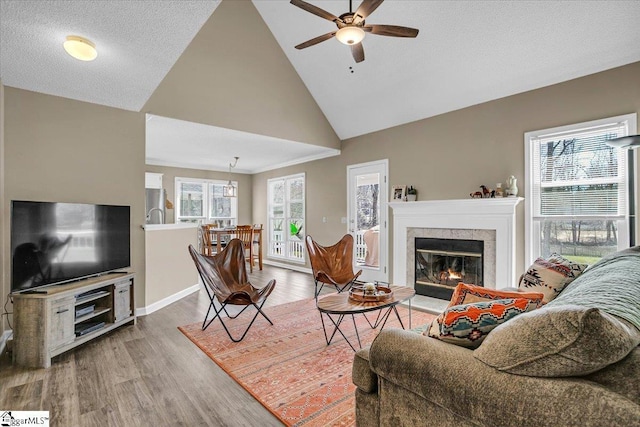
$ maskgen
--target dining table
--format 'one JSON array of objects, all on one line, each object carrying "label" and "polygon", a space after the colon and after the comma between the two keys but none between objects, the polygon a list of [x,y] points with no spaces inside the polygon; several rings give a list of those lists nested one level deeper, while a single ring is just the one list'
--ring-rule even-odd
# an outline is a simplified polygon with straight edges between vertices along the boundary
[{"label": "dining table", "polygon": [[[222,251],[224,242],[230,240],[233,236],[237,234],[236,227],[209,228],[210,238],[210,242],[216,249],[215,253],[219,253]],[[252,244],[257,244],[257,249],[259,269],[262,270],[263,266],[262,263],[262,227],[254,227],[252,231]],[[203,246],[203,252],[204,250],[204,244]]]}]

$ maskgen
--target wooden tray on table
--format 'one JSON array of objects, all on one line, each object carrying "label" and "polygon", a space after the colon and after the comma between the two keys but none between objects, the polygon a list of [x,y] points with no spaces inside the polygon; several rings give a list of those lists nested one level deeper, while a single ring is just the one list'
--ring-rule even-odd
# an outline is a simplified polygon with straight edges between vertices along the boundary
[{"label": "wooden tray on table", "polygon": [[356,285],[351,288],[349,292],[349,299],[359,302],[377,302],[386,301],[393,297],[393,292],[390,288],[383,286],[378,285],[377,289],[375,294],[365,294],[364,286],[360,285]]}]

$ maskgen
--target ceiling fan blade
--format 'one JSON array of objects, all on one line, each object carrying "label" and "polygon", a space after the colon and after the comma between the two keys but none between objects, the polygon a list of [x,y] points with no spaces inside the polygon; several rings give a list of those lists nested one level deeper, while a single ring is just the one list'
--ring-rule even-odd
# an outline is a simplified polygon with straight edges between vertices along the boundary
[{"label": "ceiling fan blade", "polygon": [[405,37],[414,38],[418,35],[419,30],[417,29],[407,27],[391,25],[366,25],[362,28],[365,32],[369,32],[373,34],[385,36],[401,37]]},{"label": "ceiling fan blade", "polygon": [[356,43],[358,44],[351,45],[351,51],[354,59],[356,63],[362,62],[365,58],[362,43]]},{"label": "ceiling fan blade", "polygon": [[312,46],[329,39],[335,36],[336,32],[335,31],[313,38],[294,47],[297,49],[303,49]]},{"label": "ceiling fan blade", "polygon": [[318,7],[308,3],[302,0],[291,0],[290,3],[306,11],[316,15],[320,17],[334,22],[338,21],[342,22],[342,20],[336,16]]},{"label": "ceiling fan blade", "polygon": [[364,0],[361,4],[356,11],[354,15],[354,25],[359,23],[366,18],[381,5],[384,0]]}]

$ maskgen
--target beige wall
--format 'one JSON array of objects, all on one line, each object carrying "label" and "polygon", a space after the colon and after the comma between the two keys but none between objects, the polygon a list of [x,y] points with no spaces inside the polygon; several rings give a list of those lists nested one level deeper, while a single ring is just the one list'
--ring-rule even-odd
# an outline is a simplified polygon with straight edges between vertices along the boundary
[{"label": "beige wall", "polygon": [[[150,165],[146,165],[146,172],[163,173],[163,187],[167,193],[167,197],[176,207],[175,198],[175,177],[220,180],[228,180],[229,176],[228,172],[213,171]],[[252,196],[253,192],[252,179],[251,175],[231,173],[231,181],[238,181],[238,224],[252,224]],[[174,209],[168,209],[166,223],[173,223],[175,220],[175,213]]]},{"label": "beige wall", "polygon": [[148,307],[176,294],[182,292],[198,283],[198,274],[187,248],[190,244],[197,248],[197,230],[194,226],[190,228],[151,230],[145,231],[146,265],[146,289],[144,306]]},{"label": "beige wall", "polygon": [[340,141],[255,8],[250,1],[223,0],[150,98],[142,111],[163,116],[333,148],[339,148]]},{"label": "beige wall", "polygon": [[[144,255],[144,233],[141,226],[144,222],[144,186],[145,114],[126,111],[7,87],[5,91],[5,170],[4,217],[8,218],[11,199],[131,205],[131,268],[136,274],[136,304],[141,307],[145,300]],[[5,221],[3,244],[5,251],[9,251],[8,221]],[[3,274],[4,279],[2,296],[6,295],[10,289],[8,274]],[[6,256],[3,265],[3,272],[8,272],[10,264]]]},{"label": "beige wall", "polygon": [[[5,230],[6,218],[5,211],[5,172],[5,161],[4,138],[5,129],[4,122],[4,94],[5,88],[0,79],[0,268],[0,308],[0,313],[4,313],[4,306],[7,294],[5,285],[9,280],[9,273],[5,261],[6,256],[5,251]],[[5,316],[0,316],[0,340],[5,330],[9,330],[6,321]]]},{"label": "beige wall", "polygon": [[[389,185],[414,185],[418,190],[418,200],[466,198],[482,184],[495,188],[496,183],[505,181],[509,175],[517,176],[521,192],[524,187],[524,132],[592,120],[640,111],[640,62],[627,66],[490,102],[344,141],[341,156],[255,175],[253,183],[254,201],[254,221],[266,223],[266,182],[268,178],[302,172],[307,174],[306,232],[319,240],[333,241],[346,232],[346,226],[340,223],[340,217],[346,216],[346,165],[389,158]],[[518,207],[517,268],[524,270],[524,205]],[[329,222],[322,223],[321,216],[328,216]]]}]

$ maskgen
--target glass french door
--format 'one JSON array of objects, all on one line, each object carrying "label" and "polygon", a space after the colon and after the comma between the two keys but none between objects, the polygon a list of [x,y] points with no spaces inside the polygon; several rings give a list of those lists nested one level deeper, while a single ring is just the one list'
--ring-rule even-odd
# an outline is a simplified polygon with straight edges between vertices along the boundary
[{"label": "glass french door", "polygon": [[347,220],[349,233],[354,237],[354,270],[363,269],[360,280],[388,282],[388,229],[387,225],[388,199],[388,187],[387,183],[388,167],[388,159],[366,163],[347,166],[348,186],[347,193],[348,216]]}]

